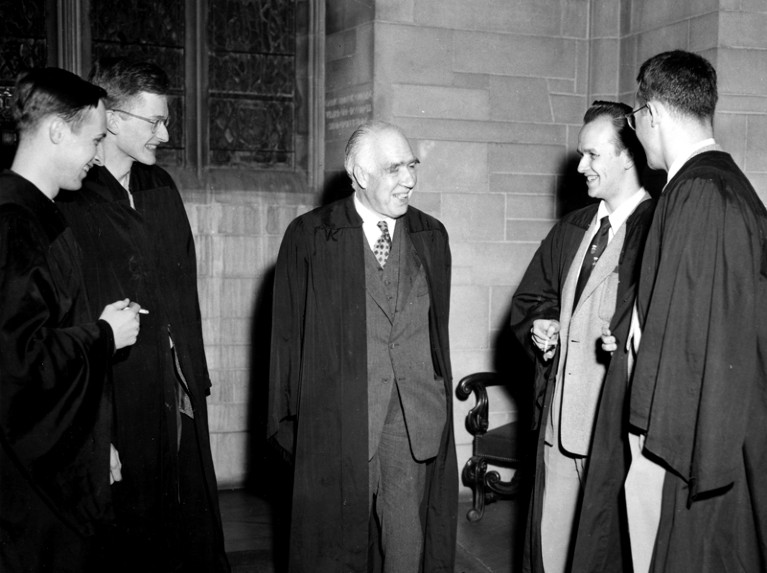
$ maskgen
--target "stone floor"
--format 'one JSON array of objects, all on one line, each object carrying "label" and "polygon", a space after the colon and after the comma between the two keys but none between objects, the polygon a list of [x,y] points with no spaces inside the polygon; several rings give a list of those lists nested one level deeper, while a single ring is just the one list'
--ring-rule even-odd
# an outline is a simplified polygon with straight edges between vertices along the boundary
[{"label": "stone floor", "polygon": [[[280,573],[285,571],[285,544],[287,525],[287,517],[274,511],[274,504],[263,495],[246,490],[240,489],[219,492],[227,552],[232,566],[233,573]],[[484,517],[479,522],[471,523],[465,517],[470,506],[469,502],[461,502],[459,509],[456,566],[455,573],[512,573],[519,570],[515,565],[519,552],[517,540],[520,532],[519,501],[500,501],[487,506]]]}]

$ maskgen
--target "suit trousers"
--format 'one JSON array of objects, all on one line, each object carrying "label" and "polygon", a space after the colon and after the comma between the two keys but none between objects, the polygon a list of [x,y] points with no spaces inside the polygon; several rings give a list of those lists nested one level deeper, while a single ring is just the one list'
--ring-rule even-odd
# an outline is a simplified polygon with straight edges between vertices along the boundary
[{"label": "suit trousers", "polygon": [[586,458],[572,457],[562,452],[557,442],[553,445],[544,443],[544,490],[542,503],[541,534],[542,557],[546,573],[563,573],[568,570],[573,535],[582,489],[582,481]]},{"label": "suit trousers", "polygon": [[369,508],[376,513],[381,532],[381,545],[383,552],[383,573],[418,573],[421,565],[424,541],[423,525],[421,521],[420,510],[425,492],[426,463],[417,461],[413,458],[399,398],[395,389],[377,450],[369,462]]},{"label": "suit trousers", "polygon": [[542,511],[540,528],[542,559],[546,573],[565,573],[568,569],[572,544],[573,532],[581,497],[584,473],[587,463],[587,457],[570,455],[562,450],[560,435],[561,408],[563,384],[561,380],[557,380],[549,414],[546,421],[543,457],[544,467],[544,489],[542,499]]}]

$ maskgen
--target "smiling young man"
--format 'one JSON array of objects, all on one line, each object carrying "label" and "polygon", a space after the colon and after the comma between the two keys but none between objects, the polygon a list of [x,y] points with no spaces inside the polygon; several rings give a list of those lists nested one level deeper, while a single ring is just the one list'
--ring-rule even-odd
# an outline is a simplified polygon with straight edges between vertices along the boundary
[{"label": "smiling young man", "polygon": [[536,364],[536,394],[538,434],[536,473],[524,560],[528,571],[554,573],[569,571],[623,571],[628,557],[624,552],[626,528],[622,519],[620,489],[627,469],[622,434],[626,371],[623,353],[612,355],[599,351],[600,336],[607,327],[617,338],[625,340],[645,235],[652,216],[653,202],[640,183],[639,175],[644,166],[644,154],[625,117],[632,109],[621,103],[595,102],[585,115],[578,143],[578,172],[585,176],[589,196],[600,201],[565,216],[541,243],[513,298],[511,317],[513,331]]},{"label": "smiling young man", "polygon": [[13,108],[20,140],[11,169],[0,174],[0,570],[10,573],[38,573],[46,571],[87,573],[104,570],[96,562],[93,541],[95,533],[110,522],[110,481],[120,480],[119,464],[110,462],[110,423],[108,372],[112,353],[135,343],[139,329],[138,304],[123,300],[88,310],[82,278],[80,253],[72,233],[53,201],[61,189],[78,190],[91,167],[101,164],[105,134],[104,91],[69,72],[54,68],[30,70],[17,80]]},{"label": "smiling young man", "polygon": [[193,237],[180,194],[168,173],[155,164],[158,145],[168,142],[168,105],[169,79],[155,64],[108,58],[96,63],[89,79],[107,91],[103,166],[91,170],[79,194],[61,194],[58,202],[83,250],[85,283],[92,307],[117,295],[137,300],[150,311],[143,319],[141,341],[130,350],[117,353],[113,359],[115,428],[114,443],[122,462],[123,480],[113,491],[117,527],[106,548],[114,557],[113,571],[171,571],[216,573],[230,570],[224,550],[216,483],[209,440],[206,399],[211,387],[204,351],[197,289],[196,258]]},{"label": "smiling young man", "polygon": [[383,571],[391,573],[453,572],[457,502],[457,473],[452,426],[452,393],[448,335],[451,259],[446,230],[439,221],[409,205],[417,180],[416,169],[418,162],[406,137],[394,125],[376,121],[360,125],[347,143],[345,166],[355,192],[349,197],[317,209],[294,220],[285,233],[275,272],[268,432],[295,460],[290,550],[290,572],[374,571],[373,563],[383,559]]}]

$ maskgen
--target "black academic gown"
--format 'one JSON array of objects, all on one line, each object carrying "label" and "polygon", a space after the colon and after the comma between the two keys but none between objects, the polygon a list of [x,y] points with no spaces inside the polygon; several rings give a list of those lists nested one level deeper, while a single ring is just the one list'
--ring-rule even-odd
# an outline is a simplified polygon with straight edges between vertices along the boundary
[{"label": "black academic gown", "polygon": [[[625,346],[633,305],[640,261],[647,230],[652,217],[654,200],[645,200],[626,221],[626,233],[619,263],[619,282],[616,309],[609,327],[617,340],[618,348],[612,355],[606,375],[597,411],[581,505],[573,530],[571,571],[580,573],[595,572],[612,573],[630,568],[630,555],[623,504],[622,489],[630,458],[626,437],[627,423],[626,399],[627,369]],[[593,204],[569,214],[554,226],[535,254],[513,298],[510,323],[516,336],[535,364],[534,412],[533,425],[538,432],[535,475],[527,522],[523,558],[523,571],[543,573],[540,530],[544,476],[543,456],[545,425],[551,406],[559,357],[559,349],[549,362],[544,362],[530,340],[530,330],[535,319],[560,319],[560,297],[568,272],[585,233],[597,212],[598,204]]]},{"label": "black academic gown", "polygon": [[[115,564],[129,570],[148,571],[172,566],[187,548],[177,546],[177,532],[190,529],[199,530],[199,546],[207,549],[211,562],[198,564],[202,571],[228,571],[225,559],[215,476],[210,447],[206,400],[211,385],[205,357],[197,289],[196,258],[193,237],[181,197],[171,177],[162,168],[134,163],[129,182],[136,206],[131,209],[127,193],[105,167],[92,167],[80,191],[60,194],[57,200],[83,250],[85,283],[93,309],[109,301],[128,297],[150,311],[141,317],[141,331],[136,344],[117,353],[114,360],[114,443],[121,456],[123,481],[113,487],[117,526],[114,549],[120,557]],[[168,335],[173,339],[180,366],[187,382],[195,418],[186,435],[192,439],[191,455],[177,453],[177,382]],[[197,482],[192,494],[203,492],[195,503],[200,505],[190,518],[178,505],[180,478]]]},{"label": "black academic gown", "polygon": [[636,302],[643,331],[631,387],[631,424],[646,431],[645,449],[669,470],[664,487],[661,520],[652,566],[652,572],[767,571],[767,395],[767,248],[767,212],[752,187],[727,153],[709,150],[692,157],[665,187],[649,231]]},{"label": "black academic gown", "polygon": [[[376,570],[375,560],[369,558],[368,459],[366,316],[364,254],[365,243],[361,220],[350,197],[303,215],[291,223],[282,242],[275,273],[268,434],[294,456],[295,466],[290,549],[290,571],[295,572],[327,573]],[[412,242],[425,268],[430,292],[430,336],[435,372],[445,380],[447,419],[452,420],[452,393],[448,330],[451,261],[446,230],[440,222],[412,207],[397,223],[406,225]],[[439,454],[428,466],[427,489],[422,511],[425,527],[424,572],[454,572],[457,501],[457,470],[452,423],[446,423]],[[297,419],[297,440],[293,441]]]},{"label": "black academic gown", "polygon": [[112,331],[107,322],[90,320],[84,295],[78,246],[57,207],[31,182],[7,170],[0,175],[0,446],[0,570],[12,573],[47,571],[68,572],[92,571],[89,556],[90,537],[110,518],[109,439],[110,412],[107,390],[108,364],[114,350]]}]

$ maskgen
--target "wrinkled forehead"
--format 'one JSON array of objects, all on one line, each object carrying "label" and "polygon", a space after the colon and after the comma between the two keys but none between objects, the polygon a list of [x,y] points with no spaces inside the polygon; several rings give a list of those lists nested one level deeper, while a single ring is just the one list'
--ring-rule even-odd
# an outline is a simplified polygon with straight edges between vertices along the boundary
[{"label": "wrinkled forehead", "polygon": [[380,166],[386,167],[387,166],[412,163],[417,160],[415,156],[408,140],[401,132],[393,129],[389,129],[376,133],[370,135],[370,146],[375,162]]}]

